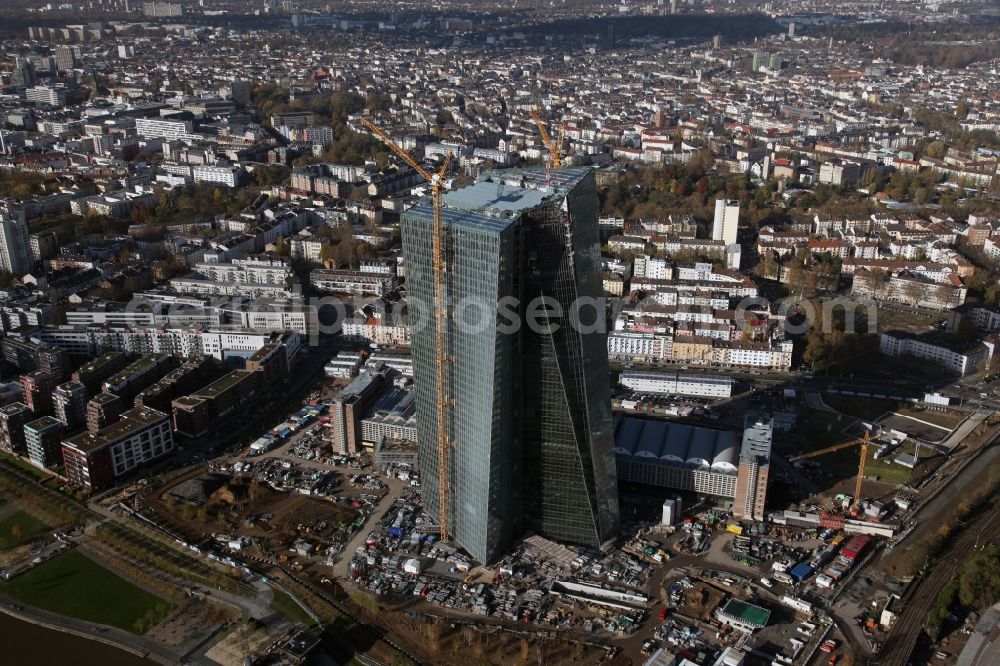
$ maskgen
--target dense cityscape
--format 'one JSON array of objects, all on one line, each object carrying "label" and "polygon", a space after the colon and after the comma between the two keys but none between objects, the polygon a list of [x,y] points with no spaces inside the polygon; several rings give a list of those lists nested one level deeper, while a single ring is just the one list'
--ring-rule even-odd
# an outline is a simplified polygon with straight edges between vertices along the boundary
[{"label": "dense cityscape", "polygon": [[11,0],[0,7],[0,650],[4,664],[402,665],[610,664],[617,666],[987,666],[1000,662],[1000,356],[1000,7],[990,0],[760,1],[648,0],[487,3],[323,2],[317,0]]}]

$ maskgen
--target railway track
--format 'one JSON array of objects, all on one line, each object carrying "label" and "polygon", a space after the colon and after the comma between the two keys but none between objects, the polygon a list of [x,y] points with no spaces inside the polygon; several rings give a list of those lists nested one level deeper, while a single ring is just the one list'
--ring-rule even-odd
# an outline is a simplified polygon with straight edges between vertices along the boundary
[{"label": "railway track", "polygon": [[949,583],[961,564],[971,553],[980,540],[984,543],[996,540],[995,536],[1000,525],[1000,501],[984,512],[975,523],[970,523],[954,541],[944,557],[940,559],[922,579],[913,595],[906,601],[904,610],[895,621],[878,654],[869,660],[869,664],[881,666],[907,666],[921,632],[926,624],[929,611],[945,586]]}]

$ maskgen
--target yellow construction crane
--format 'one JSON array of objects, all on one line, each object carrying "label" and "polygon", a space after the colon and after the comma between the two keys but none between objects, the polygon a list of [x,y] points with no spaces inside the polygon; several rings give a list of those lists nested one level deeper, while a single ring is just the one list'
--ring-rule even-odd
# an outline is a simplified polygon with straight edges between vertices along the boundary
[{"label": "yellow construction crane", "polygon": [[431,185],[433,216],[433,234],[432,245],[434,290],[436,306],[434,314],[435,318],[436,353],[435,362],[437,376],[436,395],[436,420],[439,440],[438,445],[438,490],[440,537],[442,541],[447,541],[449,536],[450,482],[449,460],[450,446],[448,410],[450,403],[444,376],[446,363],[445,346],[445,327],[447,311],[444,301],[444,241],[441,198],[444,181],[451,158],[451,152],[447,154],[439,171],[434,174],[427,171],[404,150],[394,142],[388,134],[364,117],[360,122]]},{"label": "yellow construction crane", "polygon": [[560,123],[557,142],[553,141],[545,125],[543,120],[537,110],[531,110],[531,117],[535,123],[539,131],[540,136],[549,153],[552,167],[557,168],[561,167],[561,157],[562,127]]},{"label": "yellow construction crane", "polygon": [[870,439],[870,432],[866,430],[863,437],[845,442],[809,453],[788,458],[789,463],[820,456],[854,446],[860,446],[860,455],[854,493],[850,510],[851,516],[856,516],[860,505],[861,499],[862,482],[866,464]]}]

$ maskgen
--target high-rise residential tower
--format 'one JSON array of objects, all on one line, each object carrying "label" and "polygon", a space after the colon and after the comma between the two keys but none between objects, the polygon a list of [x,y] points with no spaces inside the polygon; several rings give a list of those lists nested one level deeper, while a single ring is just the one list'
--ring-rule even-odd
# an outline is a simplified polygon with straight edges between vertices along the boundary
[{"label": "high-rise residential tower", "polygon": [[[435,382],[445,381],[450,435],[450,534],[476,558],[487,563],[498,558],[526,528],[547,537],[597,548],[618,533],[618,501],[607,378],[606,338],[603,307],[593,307],[602,295],[596,186],[593,172],[587,169],[537,170],[512,169],[488,173],[473,185],[444,195],[444,304],[448,314],[443,339],[447,361],[443,378],[436,377],[437,338],[433,316],[436,303],[433,274],[433,211],[430,205],[416,206],[403,214],[402,230],[411,316],[421,478],[425,507],[436,517],[439,490]],[[583,326],[570,325],[570,314],[579,308]]]},{"label": "high-rise residential tower", "polygon": [[773,422],[768,419],[759,419],[752,422],[748,420],[745,426],[740,454],[736,490],[733,505],[733,512],[736,516],[763,522],[770,461],[773,430]]},{"label": "high-rise residential tower", "polygon": [[732,245],[737,243],[737,235],[740,205],[738,200],[716,199],[712,236],[713,240],[723,240],[727,246]]},{"label": "high-rise residential tower", "polygon": [[5,210],[0,210],[0,269],[18,275],[31,271],[32,263],[27,223],[23,211],[16,208]]}]

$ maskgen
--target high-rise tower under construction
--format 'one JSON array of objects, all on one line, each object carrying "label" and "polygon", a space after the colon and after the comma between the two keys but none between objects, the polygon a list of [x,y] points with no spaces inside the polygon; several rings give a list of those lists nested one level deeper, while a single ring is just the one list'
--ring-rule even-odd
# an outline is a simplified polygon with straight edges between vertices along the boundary
[{"label": "high-rise tower under construction", "polygon": [[[425,508],[436,517],[440,487],[449,488],[449,534],[476,558],[487,563],[501,557],[514,539],[527,529],[560,540],[597,548],[618,533],[618,507],[602,296],[596,184],[592,170],[570,168],[553,170],[515,169],[491,172],[470,186],[445,194],[442,213],[444,280],[441,303],[436,301],[433,274],[433,209],[425,204],[404,212],[402,230],[413,338],[421,478]],[[436,385],[443,380],[448,398],[445,422],[452,448],[448,457],[449,480],[443,485],[438,477]],[[447,312],[444,335],[436,335],[432,312],[442,306]],[[436,359],[438,339],[444,347],[443,377],[438,377]]]}]

